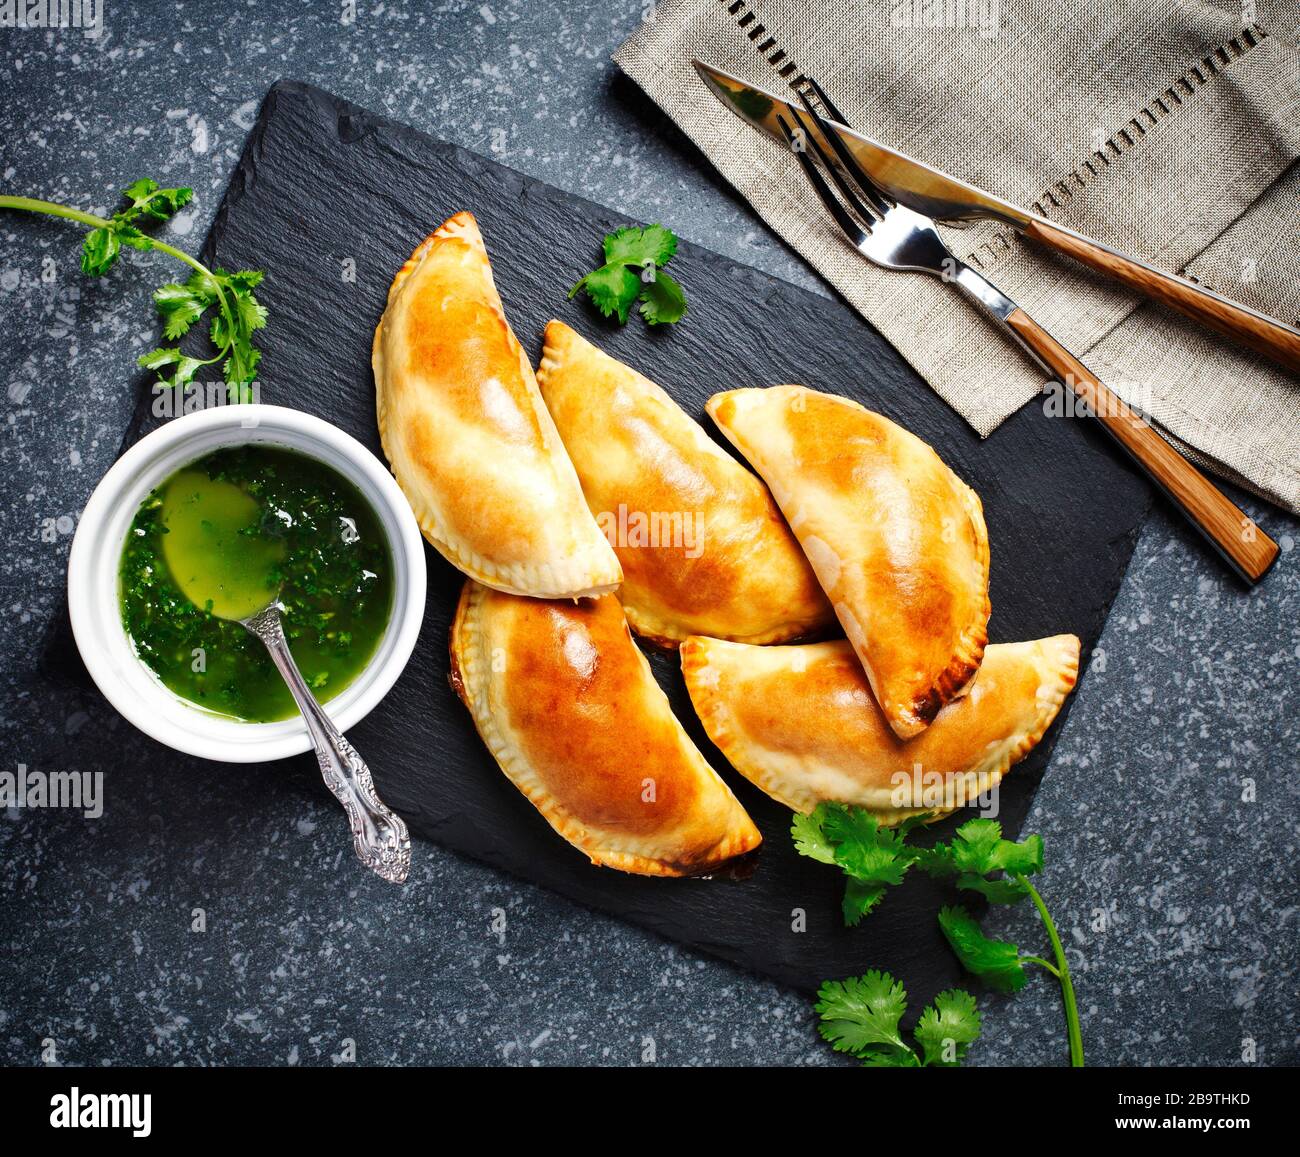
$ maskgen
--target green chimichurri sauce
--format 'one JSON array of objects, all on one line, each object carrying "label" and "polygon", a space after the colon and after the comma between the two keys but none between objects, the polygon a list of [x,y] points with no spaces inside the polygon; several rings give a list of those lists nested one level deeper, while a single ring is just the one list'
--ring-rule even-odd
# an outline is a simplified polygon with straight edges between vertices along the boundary
[{"label": "green chimichurri sauce", "polygon": [[119,576],[123,621],[141,659],[175,693],[216,713],[256,723],[292,717],[298,709],[261,643],[235,620],[251,615],[277,597],[284,607],[283,623],[294,658],[317,699],[323,702],[343,691],[367,664],[386,628],[392,607],[392,561],[381,522],[356,487],[331,467],[290,450],[254,443],[217,450],[177,472],[148,496],[135,517],[122,551]]}]

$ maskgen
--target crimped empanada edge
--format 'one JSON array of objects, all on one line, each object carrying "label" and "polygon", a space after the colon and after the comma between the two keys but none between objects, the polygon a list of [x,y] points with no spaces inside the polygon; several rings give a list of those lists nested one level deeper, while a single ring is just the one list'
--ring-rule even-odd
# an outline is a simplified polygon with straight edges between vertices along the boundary
[{"label": "crimped empanada edge", "polygon": [[707,735],[733,768],[771,798],[795,811],[809,812],[815,804],[806,807],[783,794],[766,768],[741,757],[741,746],[731,724],[731,712],[723,697],[706,685],[702,676],[711,668],[707,653],[712,642],[730,642],[707,636],[692,635],[683,640],[679,648],[682,673],[689,697]]},{"label": "crimped empanada edge", "polygon": [[811,640],[826,631],[827,623],[820,621],[801,623],[785,623],[776,628],[754,635],[704,635],[699,629],[675,633],[657,616],[626,599],[626,582],[618,594],[629,623],[637,636],[648,644],[665,651],[677,651],[687,638],[696,637],[716,638],[722,641],[754,645],[788,644],[803,640]]},{"label": "crimped empanada edge", "polygon": [[935,816],[926,823],[937,822],[999,785],[1011,769],[1035,748],[1055,719],[1064,702],[1077,683],[1080,644],[1076,635],[1064,634],[1030,641],[1041,648],[1054,647],[1047,657],[1063,661],[1052,667],[1046,696],[1038,698],[1034,723],[1012,745],[1000,753],[996,762],[986,766],[977,766],[954,776],[945,785],[943,807],[937,810],[911,806],[892,810],[897,815],[892,821],[877,813],[883,826],[895,826],[911,815],[933,811]]},{"label": "crimped empanada edge", "polygon": [[[632,630],[650,645],[665,651],[678,650],[683,640],[693,635],[704,635],[701,630],[674,629],[674,625],[630,597],[625,578],[619,597]],[[577,342],[591,345],[602,357],[618,361],[563,322],[553,318],[546,326],[542,352],[537,371],[538,384],[545,400],[548,379],[552,372],[562,372],[566,365],[565,359]],[[780,644],[811,637],[824,630],[835,619],[830,615],[824,620],[786,621],[754,634],[709,635],[723,640],[758,645]],[[645,377],[629,366],[625,367],[639,377]],[[665,391],[665,395],[674,406],[678,404]],[[794,548],[803,553],[796,540]],[[761,485],[767,485],[755,476]]]},{"label": "crimped empanada edge", "polygon": [[992,611],[988,591],[990,563],[990,547],[981,501],[978,494],[945,465],[961,489],[961,496],[977,532],[978,552],[975,561],[980,573],[980,588],[983,592],[982,604],[971,621],[959,637],[951,659],[926,693],[913,699],[909,709],[886,710],[886,716],[895,733],[904,739],[913,738],[931,724],[943,706],[962,695],[978,673],[988,641],[987,624]]},{"label": "crimped empanada edge", "polygon": [[[472,214],[462,210],[425,238],[395,275],[389,289],[388,304],[377,325],[372,342],[372,370],[376,387],[376,417],[383,451],[393,474],[415,515],[422,534],[448,562],[473,580],[505,593],[542,598],[595,598],[617,590],[622,581],[621,567],[613,555],[617,572],[609,570],[603,550],[589,548],[560,562],[550,562],[534,566],[501,567],[464,548],[448,535],[433,512],[410,496],[393,466],[394,459],[388,427],[387,381],[381,340],[388,314],[405,282],[431,251],[434,241],[458,234],[459,230],[446,227],[462,216],[474,221]],[[518,347],[519,343],[501,309],[493,305],[493,310]],[[486,267],[489,283],[495,289],[489,260]]]},{"label": "crimped empanada edge", "polygon": [[[894,809],[868,808],[883,826],[893,827],[913,815],[930,814],[927,824],[939,821],[999,784],[1010,769],[1036,747],[1055,719],[1062,705],[1078,681],[1080,642],[1075,635],[1065,634],[1034,640],[1057,663],[1052,667],[1046,695],[1039,698],[1034,724],[990,766],[973,768],[953,777],[952,789],[975,779],[974,790],[946,790],[943,806],[937,809],[910,806]],[[702,678],[710,666],[707,651],[713,639],[692,635],[681,647],[682,672],[691,701],[709,737],[737,771],[770,797],[797,812],[810,813],[823,799],[806,793],[794,798],[781,792],[766,767],[740,757],[740,747],[730,722],[730,711],[719,688],[708,688]]]},{"label": "crimped empanada edge", "polygon": [[[594,847],[587,827],[551,799],[501,733],[485,695],[492,672],[490,661],[485,663],[481,651],[481,631],[477,615],[485,594],[480,585],[469,579],[462,590],[449,639],[451,667],[449,678],[453,689],[469,711],[482,740],[506,777],[527,799],[561,838],[587,856],[592,864],[646,876],[677,877],[700,876],[715,872],[758,847],[762,836],[724,782],[724,788],[757,837],[753,842],[731,832],[714,847],[708,860],[682,864],[652,859],[635,853]],[[717,774],[700,755],[701,760],[712,774]]]}]

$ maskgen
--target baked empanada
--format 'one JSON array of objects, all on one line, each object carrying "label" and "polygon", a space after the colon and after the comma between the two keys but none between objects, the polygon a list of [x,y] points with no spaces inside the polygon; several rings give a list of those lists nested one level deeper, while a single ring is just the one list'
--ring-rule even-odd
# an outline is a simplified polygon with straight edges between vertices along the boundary
[{"label": "baked empanada", "polygon": [[645,875],[677,876],[704,874],[757,847],[762,837],[738,801],[688,737],[630,635],[621,606],[614,595],[579,603],[518,598],[469,582],[462,593],[451,636],[452,682],[472,714],[479,733],[504,772],[560,835],[599,864]]},{"label": "baked empanada", "polygon": [[760,648],[700,637],[685,640],[681,649],[682,668],[690,696],[711,740],[740,772],[768,794],[797,811],[807,812],[826,800],[872,809],[888,825],[923,810],[944,815],[997,785],[1010,766],[1025,756],[1042,738],[1077,679],[1080,640],[1068,633],[1035,641],[987,646],[982,665],[965,695],[942,708],[929,727],[913,740],[901,741],[886,722],[847,641]]},{"label": "baked empanada", "polygon": [[562,322],[551,321],[537,375],[541,392],[575,467],[591,510],[614,547],[625,577],[619,595],[633,630],[671,648],[692,633],[757,643],[781,642],[812,633],[833,621],[833,613],[807,561],[763,483],[725,451],[656,384],[595,347]]},{"label": "baked empanada", "polygon": [[987,642],[989,548],[980,500],[921,439],[852,401],[789,384],[762,389],[742,389],[714,395],[706,406],[720,428],[765,480],[798,539],[857,654],[889,725],[903,738],[917,735],[933,720],[942,706],[960,694],[978,668]]},{"label": "baked empanada", "polygon": [[532,367],[505,318],[482,237],[472,215],[459,212],[422,243],[394,278],[385,312],[375,332],[372,359],[377,392],[377,415],[383,448],[428,540],[454,565],[474,579],[498,589],[538,597],[596,596],[614,589],[622,579],[618,561],[587,508],[576,475],[538,391]]}]

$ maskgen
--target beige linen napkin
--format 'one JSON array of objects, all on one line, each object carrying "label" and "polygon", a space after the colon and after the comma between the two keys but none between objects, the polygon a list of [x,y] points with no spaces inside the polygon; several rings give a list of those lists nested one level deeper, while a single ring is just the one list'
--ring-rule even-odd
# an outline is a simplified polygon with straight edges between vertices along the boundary
[{"label": "beige linen napkin", "polygon": [[[1227,0],[1091,0],[1086,5],[1049,0],[663,0],[614,58],[691,137],[768,222],[838,289],[983,436],[1042,389],[1040,372],[961,297],[933,278],[880,271],[848,246],[787,150],[725,111],[692,70],[694,56],[777,92],[803,75],[815,76],[857,128],[1005,198],[1295,325],[1300,315],[1300,122],[1300,68],[1293,0],[1246,0],[1242,10]],[[1300,379],[1071,263],[1025,243],[999,223],[942,228],[949,247],[1001,287],[1129,401],[1141,408],[1200,461],[1294,511],[1300,511]]]}]

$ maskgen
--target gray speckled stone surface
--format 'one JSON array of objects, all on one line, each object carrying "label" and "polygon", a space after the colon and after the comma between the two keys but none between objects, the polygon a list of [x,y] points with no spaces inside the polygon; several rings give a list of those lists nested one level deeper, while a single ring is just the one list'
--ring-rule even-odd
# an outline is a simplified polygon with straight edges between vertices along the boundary
[{"label": "gray speckled stone surface", "polygon": [[[105,771],[107,810],[97,821],[64,811],[11,809],[0,817],[0,1061],[35,1065],[48,1038],[62,1063],[341,1063],[349,1039],[360,1063],[643,1064],[652,1047],[657,1064],[836,1063],[816,1037],[806,999],[426,844],[417,845],[412,885],[399,892],[355,870],[309,759],[285,781],[268,783],[254,769],[187,764],[171,776],[134,770],[145,743],[97,696],[44,685],[35,668],[42,636],[59,607],[68,547],[80,508],[113,457],[130,408],[135,356],[156,342],[149,291],[174,271],[163,256],[133,254],[100,283],[78,276],[76,228],[13,213],[0,217],[0,364],[4,397],[0,666],[0,761],[5,769]],[[1251,1046],[1262,1065],[1296,1061],[1296,717],[1300,641],[1293,519],[1253,504],[1288,553],[1262,588],[1246,594],[1161,510],[1152,516],[1029,823],[1048,841],[1043,889],[1059,919],[1078,980],[1090,1061],[1111,1064],[1238,1064]],[[95,42],[76,32],[0,30],[0,188],[108,210],[121,186],[141,174],[195,187],[196,200],[166,235],[180,246],[199,246],[265,89],[278,77],[299,77],[596,200],[663,222],[688,238],[815,289],[819,284],[723,185],[699,155],[607,60],[642,16],[643,0],[594,5],[585,16],[566,3],[363,4],[349,25],[336,4],[135,4],[107,1],[107,35]],[[987,1025],[973,1063],[1031,1065],[1060,1062],[1066,1049],[1056,989],[1040,977],[1015,998],[982,997]],[[87,729],[103,733],[104,761],[94,769],[58,766],[62,738]],[[1029,946],[1040,939],[1030,911],[996,915],[991,926]],[[206,911],[206,932],[191,931],[194,908]]]}]

